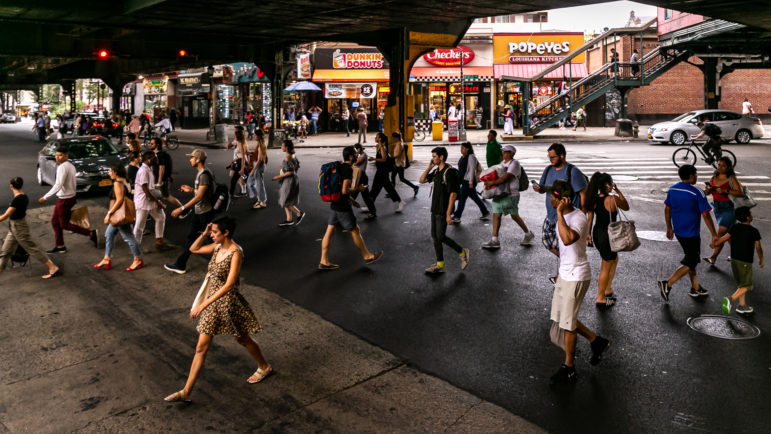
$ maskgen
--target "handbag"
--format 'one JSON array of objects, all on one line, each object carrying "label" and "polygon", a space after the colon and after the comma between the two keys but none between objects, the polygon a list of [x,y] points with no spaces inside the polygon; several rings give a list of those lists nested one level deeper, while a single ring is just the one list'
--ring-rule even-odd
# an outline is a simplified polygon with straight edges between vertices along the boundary
[{"label": "handbag", "polygon": [[135,223],[136,215],[134,202],[124,195],[124,197],[121,206],[109,216],[109,224],[116,227]]},{"label": "handbag", "polygon": [[610,223],[608,227],[608,234],[611,250],[615,252],[630,251],[636,250],[641,244],[636,234],[636,230],[634,221],[628,220],[623,212],[620,208],[618,208],[619,216],[624,218],[624,220],[619,219],[618,221]]},{"label": "handbag", "polygon": [[207,290],[209,281],[209,277],[208,273],[207,273],[203,282],[197,294],[194,299],[191,309],[192,310],[203,303],[206,299]]},{"label": "handbag", "polygon": [[[741,185],[743,194],[744,195],[739,197],[735,196],[729,195],[729,197],[733,203],[735,208],[744,207],[751,208],[756,206],[757,202],[751,195],[747,186]],[[732,190],[734,189],[731,179],[729,179],[729,184]]]},{"label": "handbag", "polygon": [[90,230],[91,225],[89,217],[88,206],[84,206],[82,207],[76,208],[71,211],[70,222],[71,224],[85,228]]}]

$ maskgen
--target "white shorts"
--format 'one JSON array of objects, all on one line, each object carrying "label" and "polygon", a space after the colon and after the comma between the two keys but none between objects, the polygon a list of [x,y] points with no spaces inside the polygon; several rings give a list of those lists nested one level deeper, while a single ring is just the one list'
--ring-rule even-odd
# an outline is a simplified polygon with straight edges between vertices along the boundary
[{"label": "white shorts", "polygon": [[569,331],[575,330],[577,323],[577,316],[586,293],[590,285],[591,281],[564,281],[560,276],[555,285],[552,302],[551,311],[551,320],[557,322],[560,328]]}]

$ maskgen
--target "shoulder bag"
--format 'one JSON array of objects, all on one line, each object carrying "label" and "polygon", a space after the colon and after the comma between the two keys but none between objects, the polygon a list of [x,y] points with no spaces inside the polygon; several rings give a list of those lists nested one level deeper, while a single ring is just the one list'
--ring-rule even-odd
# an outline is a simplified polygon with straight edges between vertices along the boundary
[{"label": "shoulder bag", "polygon": [[[121,206],[109,216],[109,224],[115,227],[122,226],[134,223],[136,218],[134,202],[128,198],[128,196],[124,191],[124,195]],[[124,183],[124,188],[127,188]]]},{"label": "shoulder bag", "polygon": [[634,221],[628,220],[622,210],[617,206],[619,221],[611,222],[608,227],[608,234],[611,250],[615,252],[630,251],[636,250],[640,246],[640,242],[636,234],[636,230]]},{"label": "shoulder bag", "polygon": [[[738,196],[728,195],[730,199],[733,203],[735,208],[744,207],[751,208],[757,206],[757,201],[753,199],[748,188],[740,183],[741,188],[744,196]],[[732,179],[729,179],[729,184],[731,189],[734,190]]]}]

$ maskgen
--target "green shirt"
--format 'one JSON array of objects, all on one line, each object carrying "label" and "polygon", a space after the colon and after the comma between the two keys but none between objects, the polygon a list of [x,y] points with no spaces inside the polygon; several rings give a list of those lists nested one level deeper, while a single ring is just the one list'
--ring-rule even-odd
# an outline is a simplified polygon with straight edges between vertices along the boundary
[{"label": "green shirt", "polygon": [[493,140],[492,142],[488,142],[486,148],[486,160],[488,168],[498,164],[502,161],[502,148],[500,144],[497,140]]}]

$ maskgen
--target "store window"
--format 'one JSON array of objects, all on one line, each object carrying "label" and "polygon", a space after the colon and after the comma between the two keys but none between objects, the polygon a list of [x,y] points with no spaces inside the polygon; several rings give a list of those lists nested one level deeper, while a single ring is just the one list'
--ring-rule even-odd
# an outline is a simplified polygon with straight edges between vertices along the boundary
[{"label": "store window", "polygon": [[217,104],[218,120],[234,118],[235,113],[234,111],[235,107],[235,91],[234,86],[224,85],[217,85]]},{"label": "store window", "polygon": [[671,19],[672,17],[672,10],[670,9],[664,9],[664,18],[667,19]]}]

